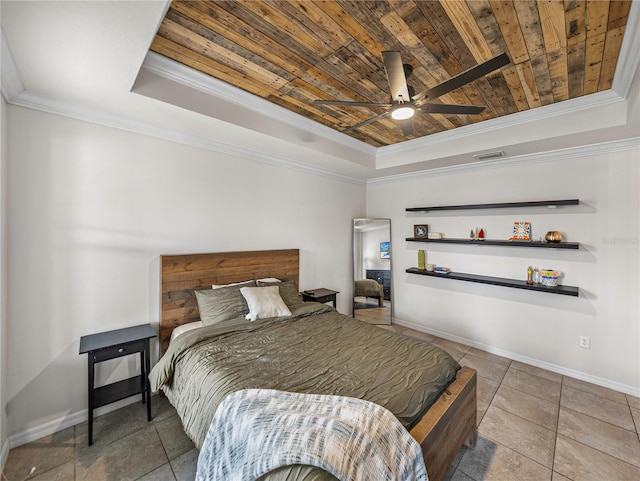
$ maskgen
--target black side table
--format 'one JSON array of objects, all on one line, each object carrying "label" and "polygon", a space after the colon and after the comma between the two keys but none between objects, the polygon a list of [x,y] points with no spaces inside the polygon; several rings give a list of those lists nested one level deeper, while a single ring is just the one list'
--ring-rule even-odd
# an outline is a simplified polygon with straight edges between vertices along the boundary
[{"label": "black side table", "polygon": [[317,289],[303,291],[302,295],[303,299],[303,302],[316,302],[323,303],[332,302],[335,309],[336,307],[336,295],[340,291],[334,291],[329,289],[323,288],[319,288]]},{"label": "black side table", "polygon": [[[148,376],[150,369],[150,339],[157,335],[149,323],[136,326],[94,334],[80,337],[79,354],[88,353],[88,444],[92,446],[93,436],[93,417],[94,409],[142,392],[142,404],[146,399],[148,421],[151,421],[151,391]],[[100,387],[94,387],[95,364],[135,353],[140,353],[141,374],[130,378]]]}]

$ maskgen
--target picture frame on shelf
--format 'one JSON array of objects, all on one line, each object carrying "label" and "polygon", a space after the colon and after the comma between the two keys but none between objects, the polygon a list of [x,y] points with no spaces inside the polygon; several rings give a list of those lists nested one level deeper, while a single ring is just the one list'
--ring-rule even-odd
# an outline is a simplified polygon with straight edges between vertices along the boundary
[{"label": "picture frame on shelf", "polygon": [[429,228],[428,224],[417,224],[415,225],[414,226],[414,237],[419,238],[428,238]]}]

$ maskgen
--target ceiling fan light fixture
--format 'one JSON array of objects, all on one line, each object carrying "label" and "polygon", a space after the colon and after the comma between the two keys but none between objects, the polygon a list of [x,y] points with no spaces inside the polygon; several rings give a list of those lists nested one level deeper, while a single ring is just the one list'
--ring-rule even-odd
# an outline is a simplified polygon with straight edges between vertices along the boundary
[{"label": "ceiling fan light fixture", "polygon": [[403,120],[411,118],[415,113],[415,109],[412,105],[408,104],[398,104],[391,112],[391,117],[395,120]]}]

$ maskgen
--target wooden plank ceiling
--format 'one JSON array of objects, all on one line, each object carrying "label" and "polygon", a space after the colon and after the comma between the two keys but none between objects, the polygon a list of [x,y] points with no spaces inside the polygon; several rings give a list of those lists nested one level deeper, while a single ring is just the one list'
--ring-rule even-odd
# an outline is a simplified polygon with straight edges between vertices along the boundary
[{"label": "wooden plank ceiling", "polygon": [[488,106],[480,115],[447,115],[418,112],[414,118],[414,136],[404,138],[395,122],[389,118],[366,125],[347,134],[376,147],[383,146],[610,89],[631,5],[631,1],[525,0],[508,1],[488,0],[424,0],[336,1],[295,0],[181,1],[174,0],[159,29],[151,50],[339,131],[384,112],[383,108],[374,109],[312,104],[315,99],[389,103],[388,86],[381,59],[381,51],[395,50],[414,68],[408,83],[419,93],[505,51],[512,64],[436,99],[443,103]]}]

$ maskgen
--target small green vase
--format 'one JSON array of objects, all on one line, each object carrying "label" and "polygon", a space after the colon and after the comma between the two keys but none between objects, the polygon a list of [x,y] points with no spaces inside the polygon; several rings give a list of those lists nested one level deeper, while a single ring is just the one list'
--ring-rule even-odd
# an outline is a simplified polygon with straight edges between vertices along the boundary
[{"label": "small green vase", "polygon": [[418,253],[418,269],[424,270],[426,268],[425,251],[423,250],[419,250]]}]

